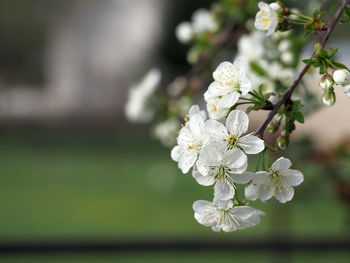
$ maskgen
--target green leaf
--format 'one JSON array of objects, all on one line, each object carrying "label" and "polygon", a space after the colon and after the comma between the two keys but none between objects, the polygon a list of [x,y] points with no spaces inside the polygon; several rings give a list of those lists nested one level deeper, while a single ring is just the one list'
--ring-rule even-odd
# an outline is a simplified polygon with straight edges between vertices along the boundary
[{"label": "green leaf", "polygon": [[303,61],[305,64],[312,65],[314,64],[314,60],[312,59],[304,59]]},{"label": "green leaf", "polygon": [[251,61],[250,64],[251,69],[257,74],[261,76],[267,76],[267,74],[265,70],[261,67],[260,66],[257,62],[253,61]]},{"label": "green leaf", "polygon": [[328,58],[331,58],[332,57],[337,53],[338,49],[339,48],[334,48],[330,47],[326,52]]},{"label": "green leaf", "polygon": [[339,68],[348,69],[349,70],[346,65],[343,64],[338,62],[333,61],[333,64]]},{"label": "green leaf", "polygon": [[300,123],[304,123],[304,117],[301,111],[296,112],[294,114],[295,120],[299,122]]}]

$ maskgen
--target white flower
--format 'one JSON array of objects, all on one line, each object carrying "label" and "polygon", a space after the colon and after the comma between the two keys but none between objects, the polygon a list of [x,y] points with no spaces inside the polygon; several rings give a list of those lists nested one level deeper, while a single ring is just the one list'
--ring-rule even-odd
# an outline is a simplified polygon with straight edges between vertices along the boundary
[{"label": "white flower", "polygon": [[288,65],[292,64],[294,61],[294,55],[293,53],[289,51],[284,51],[286,52],[282,52],[281,57],[281,61]]},{"label": "white flower", "polygon": [[266,214],[264,212],[248,206],[233,206],[233,202],[231,200],[221,201],[217,201],[211,202],[203,200],[199,200],[193,203],[194,216],[197,221],[204,226],[211,227],[213,231],[218,232],[222,231],[227,232],[232,232],[237,230],[241,230],[246,228],[258,225],[261,221],[260,216],[264,216]]},{"label": "white flower", "polygon": [[282,52],[286,51],[290,49],[292,45],[291,41],[287,39],[284,39],[283,41],[282,39],[278,45],[278,49],[281,53]]},{"label": "white flower", "polygon": [[178,40],[182,43],[186,43],[190,42],[193,38],[194,32],[193,33],[193,28],[190,22],[182,22],[176,27],[175,32],[175,34]]},{"label": "white flower", "polygon": [[259,31],[255,31],[250,34],[246,35],[242,35],[238,41],[238,52],[237,57],[242,59],[248,62],[253,61],[259,60],[263,57],[265,48],[264,47],[263,42],[264,44],[264,34]]},{"label": "white flower", "polygon": [[341,85],[345,85],[350,84],[350,72],[348,70],[344,69],[338,69],[333,72],[333,79],[336,84]]},{"label": "white flower", "polygon": [[290,169],[291,163],[289,159],[282,157],[273,163],[271,168],[267,171],[262,171],[258,172],[253,176],[252,183],[246,187],[245,192],[246,198],[252,200],[261,199],[259,200],[265,201],[273,197],[275,197],[279,202],[284,203],[291,200],[294,195],[294,191],[293,186],[298,186],[303,182],[304,178],[303,174],[299,171]]},{"label": "white flower", "polygon": [[248,116],[244,111],[238,110],[231,111],[226,120],[226,127],[221,123],[215,120],[210,120],[206,121],[205,126],[207,131],[210,136],[211,140],[223,144],[227,149],[231,149],[235,148],[240,150],[247,154],[256,154],[263,151],[265,147],[264,145],[264,141],[257,137],[250,134],[243,136],[242,135],[247,132],[249,124],[249,120]]},{"label": "white flower", "polygon": [[322,77],[320,82],[320,86],[323,90],[327,90],[333,87],[334,83],[333,79],[332,79],[331,75],[327,74]]},{"label": "white flower", "polygon": [[192,20],[192,25],[195,33],[200,34],[204,32],[215,32],[218,28],[218,24],[215,19],[213,15],[207,9],[201,8],[200,8],[193,13]]},{"label": "white flower", "polygon": [[267,31],[267,35],[271,35],[275,31],[278,24],[278,16],[276,12],[271,6],[266,3],[262,2],[258,2],[258,6],[260,10],[256,15],[255,20],[255,27],[260,30]]},{"label": "white flower", "polygon": [[213,103],[219,109],[228,109],[234,105],[238,100],[241,95],[246,95],[251,89],[251,83],[246,74],[245,64],[242,60],[238,59],[233,64],[229,62],[224,62],[220,64],[213,74],[214,82],[209,86],[207,91],[204,95],[205,100],[207,103],[214,98],[219,99],[217,103]]},{"label": "white flower", "polygon": [[171,152],[171,156],[174,161],[178,162],[179,167],[183,173],[187,173],[197,160],[199,154],[202,147],[208,140],[208,136],[204,129],[204,123],[206,116],[200,111],[198,106],[192,106],[189,112],[188,120],[184,126],[179,132],[177,139],[178,145],[173,148]]},{"label": "white flower", "polygon": [[177,132],[179,129],[180,125],[179,121],[175,118],[171,118],[161,122],[157,123],[154,128],[154,136],[159,139],[164,146],[173,146],[176,142],[176,136]]},{"label": "white flower", "polygon": [[151,98],[155,91],[158,87],[161,79],[161,73],[159,69],[154,68],[150,70],[140,82],[140,83],[132,87],[129,91],[129,97],[124,109],[126,117],[129,121],[134,122],[147,122],[151,120],[155,111],[150,107],[149,103]]},{"label": "white flower", "polygon": [[350,84],[343,86],[343,90],[346,95],[350,98]]},{"label": "white flower", "polygon": [[193,176],[199,184],[206,186],[215,184],[214,189],[214,200],[225,200],[232,199],[235,193],[235,183],[242,184],[248,183],[252,178],[252,173],[244,173],[247,167],[247,156],[241,151],[237,149],[226,150],[224,145],[211,142],[206,145],[206,146],[202,148],[202,152],[194,170],[193,171]]}]

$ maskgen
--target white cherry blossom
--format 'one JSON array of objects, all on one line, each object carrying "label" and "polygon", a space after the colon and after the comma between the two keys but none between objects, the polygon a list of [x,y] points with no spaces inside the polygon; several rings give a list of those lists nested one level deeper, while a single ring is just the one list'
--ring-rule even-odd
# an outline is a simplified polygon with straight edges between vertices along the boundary
[{"label": "white cherry blossom", "polygon": [[342,87],[345,94],[350,98],[350,84],[346,85]]},{"label": "white cherry blossom", "polygon": [[159,69],[154,68],[149,71],[139,83],[139,84],[135,85],[130,88],[129,93],[128,99],[124,109],[126,117],[129,121],[134,122],[149,122],[152,118],[154,114],[154,110],[150,106],[150,101],[152,96],[159,85],[161,80],[161,73]]},{"label": "white cherry blossom", "polygon": [[255,200],[259,199],[265,201],[275,197],[279,202],[284,203],[291,200],[294,195],[294,191],[293,187],[299,185],[303,182],[304,178],[303,174],[297,170],[288,169],[291,167],[291,163],[289,159],[281,157],[273,163],[271,168],[267,171],[262,171],[256,172],[252,179],[252,183],[246,187],[245,192],[246,198],[251,200]]},{"label": "white cherry blossom", "polygon": [[219,200],[212,202],[207,201],[203,200],[199,200],[193,203],[194,216],[197,221],[204,226],[211,227],[213,231],[218,232],[222,231],[227,232],[231,232],[244,229],[258,225],[261,221],[260,216],[264,216],[266,214],[264,212],[248,206],[234,206],[232,200],[224,200],[226,201]]},{"label": "white cherry blossom", "polygon": [[213,14],[206,9],[202,8],[200,8],[193,13],[192,18],[192,25],[195,33],[199,34],[205,32],[215,32],[218,28],[218,24],[213,15]]},{"label": "white cherry blossom", "polygon": [[248,183],[251,179],[251,173],[244,173],[247,168],[247,156],[241,151],[237,149],[226,150],[224,145],[211,142],[202,148],[202,152],[198,161],[196,167],[193,171],[193,176],[199,184],[206,186],[215,184],[214,189],[214,200],[225,200],[232,199],[235,193],[235,183],[242,184]]},{"label": "white cherry blossom", "polygon": [[[235,105],[241,95],[247,95],[251,88],[251,83],[246,74],[246,68],[245,64],[242,59],[237,59],[233,64],[229,62],[225,62],[221,63],[213,73],[213,77],[215,81],[208,87],[208,89],[204,95],[205,101],[208,103],[214,104],[218,109],[217,111],[228,109],[234,105]],[[212,103],[215,98],[217,103]]]},{"label": "white cherry blossom", "polygon": [[271,35],[276,30],[278,23],[278,18],[277,11],[268,4],[263,2],[258,2],[258,6],[260,10],[256,15],[255,20],[255,27],[260,30],[267,31],[267,35]]},{"label": "white cherry blossom", "polygon": [[178,40],[182,43],[188,43],[193,39],[194,33],[192,25],[190,22],[180,22],[182,23],[178,24],[175,30],[175,34]]},{"label": "white cherry blossom", "polygon": [[333,79],[336,84],[341,85],[345,85],[350,84],[350,72],[348,70],[344,69],[338,69],[333,72]]},{"label": "white cherry blossom", "polygon": [[198,106],[196,105],[191,107],[189,111],[188,121],[186,123],[181,129],[177,138],[178,145],[173,148],[171,152],[171,156],[174,161],[178,162],[179,167],[183,173],[187,173],[195,163],[197,159],[202,147],[206,144],[208,140],[208,136],[204,129],[205,115],[200,111]]},{"label": "white cherry blossom", "polygon": [[256,154],[261,152],[265,149],[264,141],[256,136],[249,134],[241,136],[248,131],[249,121],[248,115],[244,111],[238,110],[231,111],[226,120],[226,126],[219,122],[215,120],[209,120],[205,122],[205,128],[210,136],[211,140],[223,144],[227,149],[231,149],[235,148],[240,150],[247,154]]}]

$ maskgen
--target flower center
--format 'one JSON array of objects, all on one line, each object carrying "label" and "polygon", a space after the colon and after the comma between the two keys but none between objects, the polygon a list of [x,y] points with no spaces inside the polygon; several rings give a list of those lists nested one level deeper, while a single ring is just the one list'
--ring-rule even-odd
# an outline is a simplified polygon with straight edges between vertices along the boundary
[{"label": "flower center", "polygon": [[230,135],[225,141],[227,144],[229,149],[235,148],[239,148],[238,143],[238,137],[235,135]]}]

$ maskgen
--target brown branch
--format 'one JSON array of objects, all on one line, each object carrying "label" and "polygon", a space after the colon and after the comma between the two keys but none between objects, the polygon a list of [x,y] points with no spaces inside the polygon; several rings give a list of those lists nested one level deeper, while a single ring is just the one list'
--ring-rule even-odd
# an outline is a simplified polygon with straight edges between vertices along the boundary
[{"label": "brown branch", "polygon": [[[310,67],[310,65],[306,64],[299,74],[296,77],[288,89],[284,92],[282,96],[277,103],[276,103],[266,119],[257,130],[255,133],[256,136],[263,138],[264,131],[273,118],[277,113],[280,108],[291,96],[296,87]],[[342,15],[346,5],[350,3],[350,0],[344,0],[340,6],[335,14],[332,18],[327,25],[327,30],[319,43],[323,47],[324,47],[337,23]],[[310,59],[314,58],[316,56],[314,52]]]}]

